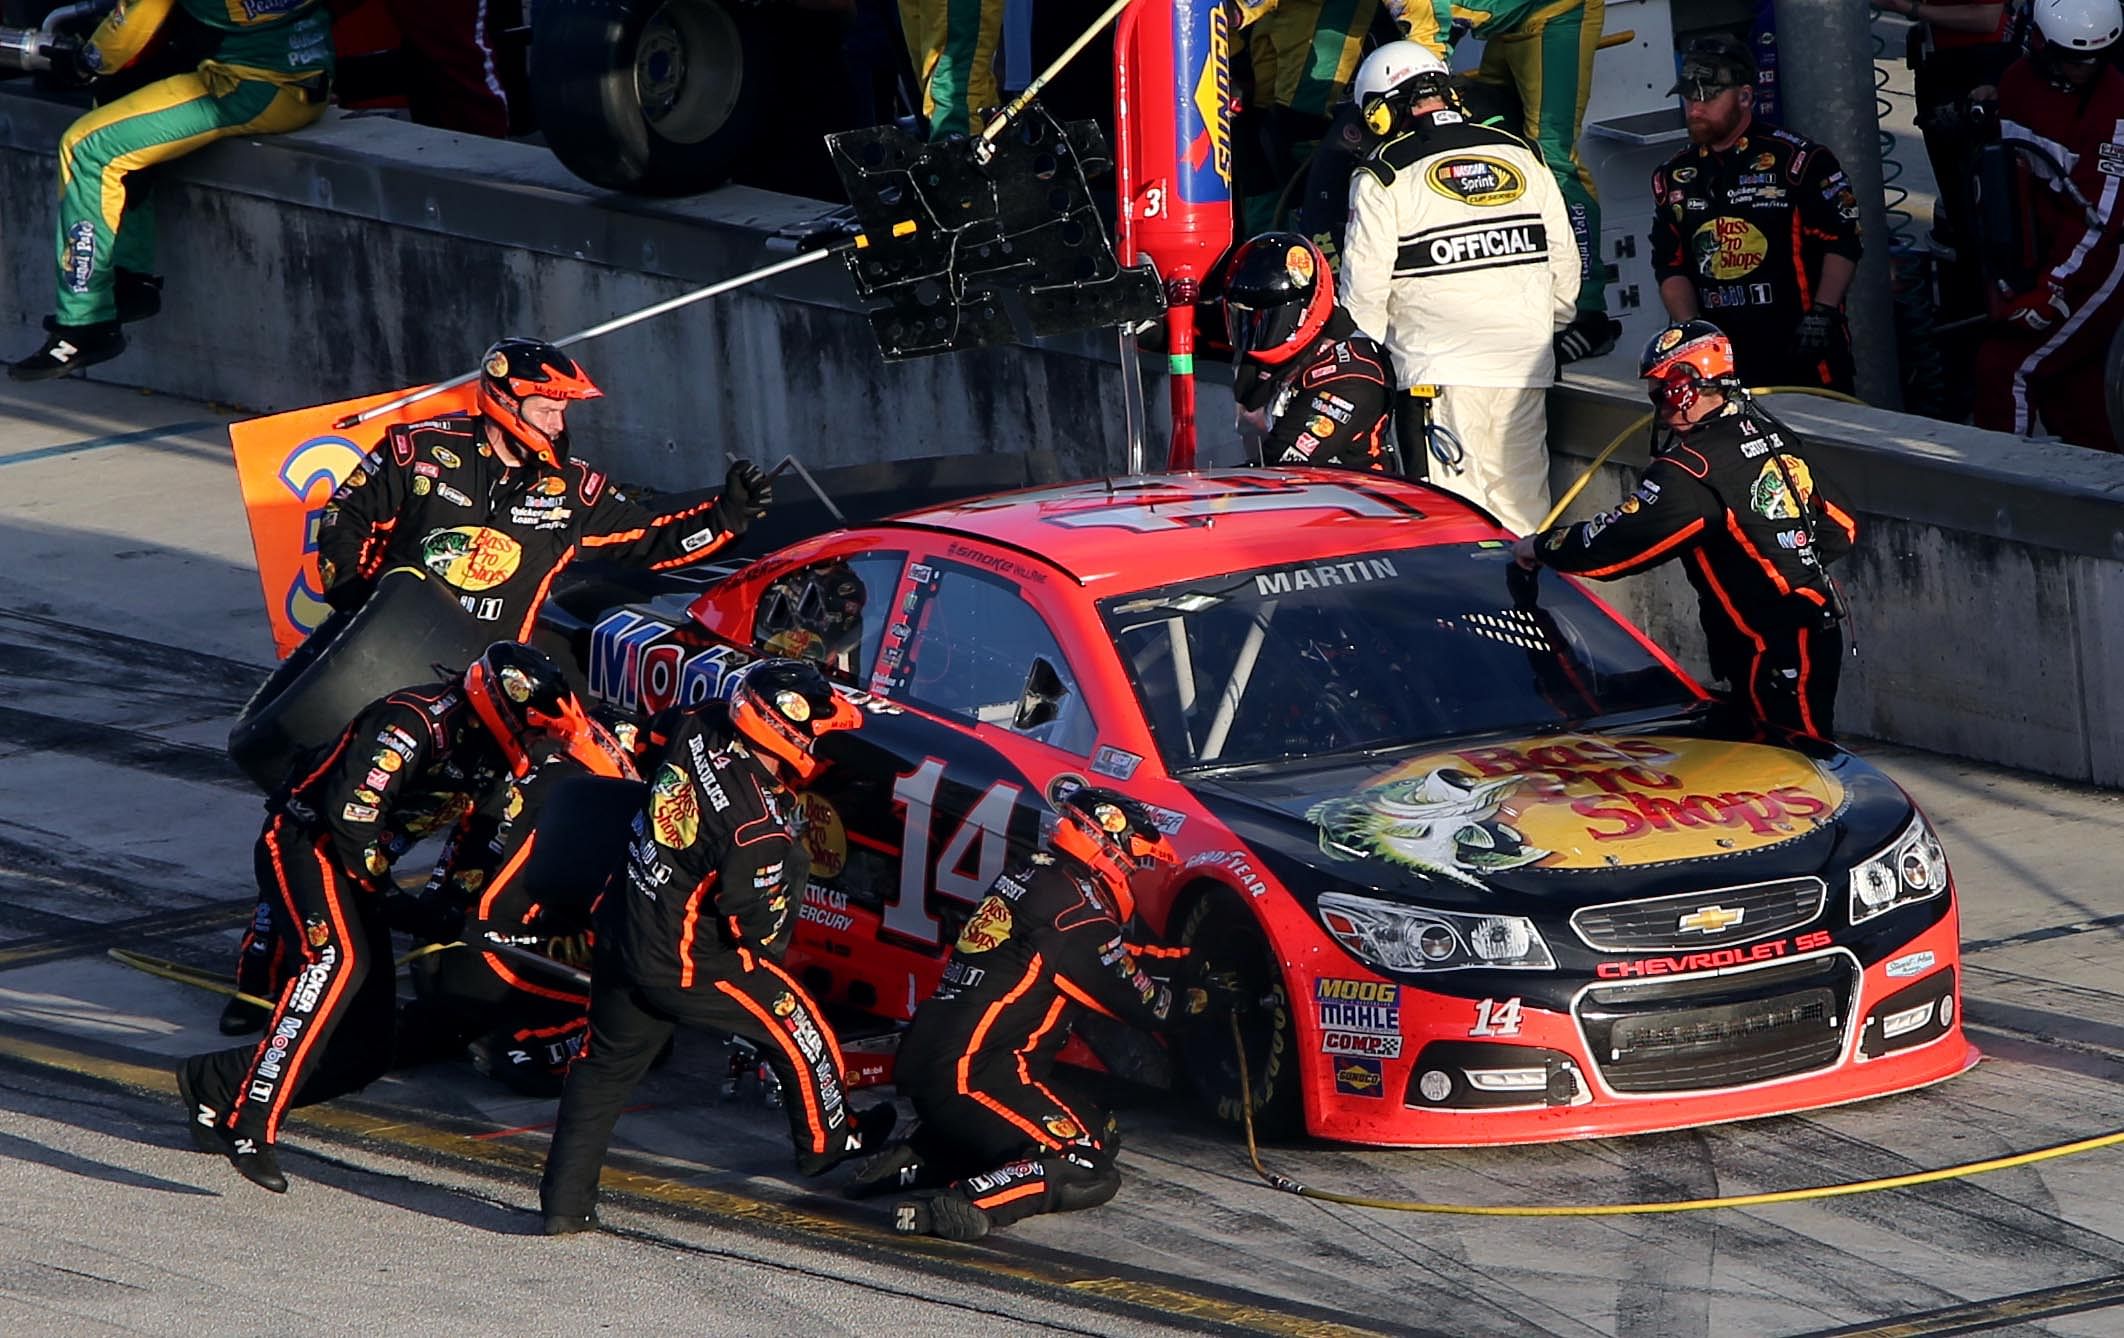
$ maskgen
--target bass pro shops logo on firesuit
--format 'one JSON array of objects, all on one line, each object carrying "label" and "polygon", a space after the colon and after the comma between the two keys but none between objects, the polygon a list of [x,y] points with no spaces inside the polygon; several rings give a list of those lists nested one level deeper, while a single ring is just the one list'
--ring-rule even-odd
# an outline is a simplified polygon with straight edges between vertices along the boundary
[{"label": "bass pro shops logo on firesuit", "polygon": [[88,292],[94,271],[94,255],[95,241],[93,224],[86,219],[71,225],[66,232],[66,287],[69,292],[79,294]]}]

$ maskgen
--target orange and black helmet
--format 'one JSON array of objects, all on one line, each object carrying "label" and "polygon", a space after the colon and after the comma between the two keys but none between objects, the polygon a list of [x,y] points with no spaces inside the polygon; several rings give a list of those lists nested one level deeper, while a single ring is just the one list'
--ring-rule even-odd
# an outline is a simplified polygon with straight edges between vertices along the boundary
[{"label": "orange and black helmet", "polygon": [[581,400],[601,397],[602,393],[574,360],[552,344],[529,338],[509,337],[492,344],[483,357],[477,399],[479,411],[517,444],[553,467],[565,462],[568,451],[565,430],[551,438],[531,425],[521,414],[524,398],[539,396],[559,400]]},{"label": "orange and black helmet", "polygon": [[743,666],[732,675],[729,684],[730,722],[747,744],[786,764],[799,782],[809,781],[823,765],[814,752],[817,739],[830,732],[860,727],[861,713],[852,702],[834,691],[814,662],[770,657]]},{"label": "orange and black helmet", "polygon": [[1334,282],[1324,253],[1310,240],[1293,232],[1270,232],[1250,239],[1234,254],[1222,277],[1220,294],[1224,303],[1226,329],[1235,354],[1272,366],[1285,362],[1312,345],[1325,326],[1335,306]]},{"label": "orange and black helmet", "polygon": [[591,746],[594,727],[558,665],[538,650],[519,642],[498,641],[490,645],[463,673],[463,688],[474,713],[498,745],[513,774],[520,777],[530,771],[535,736],[542,734],[559,741],[572,753]]},{"label": "orange and black helmet", "polygon": [[1125,922],[1134,914],[1135,900],[1131,880],[1135,872],[1159,867],[1178,868],[1179,858],[1142,803],[1104,787],[1081,787],[1059,800],[1059,818],[1049,844],[1056,853],[1087,867],[1110,896],[1116,919]]},{"label": "orange and black helmet", "polygon": [[1670,412],[1685,412],[1694,404],[1703,386],[1722,386],[1736,383],[1733,347],[1727,335],[1709,321],[1694,319],[1671,324],[1648,342],[1640,361],[1640,377],[1649,383],[1648,390],[1654,405]]}]

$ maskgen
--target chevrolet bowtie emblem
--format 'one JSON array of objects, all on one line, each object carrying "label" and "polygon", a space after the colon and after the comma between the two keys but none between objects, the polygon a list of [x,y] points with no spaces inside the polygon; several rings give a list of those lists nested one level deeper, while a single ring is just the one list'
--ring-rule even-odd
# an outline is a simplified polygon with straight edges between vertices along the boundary
[{"label": "chevrolet bowtie emblem", "polygon": [[1717,905],[1711,905],[1682,916],[1678,920],[1678,931],[1700,931],[1710,935],[1743,921],[1745,908],[1730,909]]}]

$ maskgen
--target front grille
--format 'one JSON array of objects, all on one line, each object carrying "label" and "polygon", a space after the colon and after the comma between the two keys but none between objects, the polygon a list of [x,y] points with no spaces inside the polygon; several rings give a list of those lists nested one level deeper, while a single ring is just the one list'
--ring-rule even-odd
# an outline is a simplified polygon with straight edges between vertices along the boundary
[{"label": "front grille", "polygon": [[1753,941],[1802,926],[1820,915],[1827,889],[1820,879],[1808,877],[1702,892],[1692,892],[1583,908],[1571,915],[1572,926],[1586,944],[1596,950],[1620,952],[1679,951],[1703,945],[1723,946]]},{"label": "front grille", "polygon": [[1743,1085],[1828,1067],[1840,1057],[1857,972],[1848,957],[1838,954],[1727,976],[1597,988],[1587,992],[1574,1007],[1594,1062],[1613,1091],[1632,1093],[1681,1092]]}]

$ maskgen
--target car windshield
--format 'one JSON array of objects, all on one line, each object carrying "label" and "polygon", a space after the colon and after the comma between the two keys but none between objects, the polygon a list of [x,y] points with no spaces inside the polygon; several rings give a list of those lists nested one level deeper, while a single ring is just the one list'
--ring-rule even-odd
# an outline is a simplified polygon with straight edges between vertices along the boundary
[{"label": "car windshield", "polygon": [[1690,686],[1573,584],[1554,573],[1523,573],[1500,542],[1385,551],[1240,572],[1114,597],[1100,604],[1168,768],[1179,771],[1380,750],[1475,733],[1551,727],[1601,716],[1688,705],[1700,699]]}]

